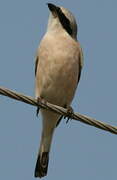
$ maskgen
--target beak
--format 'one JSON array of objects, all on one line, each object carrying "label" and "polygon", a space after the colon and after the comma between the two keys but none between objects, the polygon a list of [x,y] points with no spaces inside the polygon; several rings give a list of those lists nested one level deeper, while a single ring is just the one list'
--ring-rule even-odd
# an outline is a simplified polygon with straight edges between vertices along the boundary
[{"label": "beak", "polygon": [[59,7],[55,6],[54,4],[48,3],[47,4],[49,9],[53,15],[53,16],[57,17],[55,16],[58,16]]},{"label": "beak", "polygon": [[48,7],[51,12],[53,12],[57,11],[57,9],[58,7],[53,4],[49,3],[47,3]]}]

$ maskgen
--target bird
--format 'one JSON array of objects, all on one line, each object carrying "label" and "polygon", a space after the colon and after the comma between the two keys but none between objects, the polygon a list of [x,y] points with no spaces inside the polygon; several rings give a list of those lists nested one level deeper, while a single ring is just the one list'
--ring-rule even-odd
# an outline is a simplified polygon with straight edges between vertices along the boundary
[{"label": "bird", "polygon": [[[51,3],[47,3],[48,8],[50,12],[48,21],[47,30],[41,41],[37,50],[35,61],[35,95],[37,100],[40,99],[45,102],[48,102],[68,109],[69,110],[71,106],[70,105],[74,97],[80,78],[83,65],[83,54],[82,49],[78,40],[77,39],[77,24],[74,15],[67,9],[63,7],[60,7]],[[34,176],[40,178],[41,178],[47,175],[48,170],[49,156],[53,137],[55,129],[59,124],[62,118],[62,116],[54,112],[44,109],[40,109],[42,116],[42,132],[40,146],[37,159]],[[36,112],[39,113],[39,107]]]}]

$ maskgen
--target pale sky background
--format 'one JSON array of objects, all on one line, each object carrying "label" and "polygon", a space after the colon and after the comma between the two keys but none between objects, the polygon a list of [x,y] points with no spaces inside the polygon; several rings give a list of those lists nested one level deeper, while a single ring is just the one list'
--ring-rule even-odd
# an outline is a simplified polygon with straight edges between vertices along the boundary
[{"label": "pale sky background", "polygon": [[[85,61],[81,79],[75,98],[72,104],[75,112],[79,112],[113,125],[117,125],[117,50],[117,0],[73,0],[75,1],[61,0],[58,1],[54,0],[49,2],[68,8],[75,16],[78,24],[78,38],[84,50],[84,59]],[[47,24],[49,11],[46,4],[49,1],[41,0],[0,0],[0,85],[25,94],[27,95],[34,96],[34,58],[39,42],[44,34]],[[117,177],[117,136],[109,133],[81,123],[76,121],[71,121],[67,126],[64,120],[56,130],[51,150],[48,176],[43,179],[50,180],[72,180],[115,180]],[[10,99],[7,97],[0,96],[0,180],[34,180],[34,172],[39,145],[41,132],[41,118],[37,119],[35,114],[36,108],[32,106]]]}]

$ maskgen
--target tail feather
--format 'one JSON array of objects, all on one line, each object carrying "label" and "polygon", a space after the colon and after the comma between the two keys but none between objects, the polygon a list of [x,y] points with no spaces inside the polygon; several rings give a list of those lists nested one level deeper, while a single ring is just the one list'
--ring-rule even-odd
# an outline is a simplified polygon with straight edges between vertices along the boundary
[{"label": "tail feather", "polygon": [[40,155],[39,153],[38,157],[35,169],[35,177],[39,177],[39,178],[43,177],[47,175],[48,168],[49,156],[49,152],[44,152]]},{"label": "tail feather", "polygon": [[57,121],[58,121],[59,115],[55,114],[55,113],[44,110],[41,110],[41,111],[43,118],[43,122],[42,120],[43,125],[41,141],[40,144],[39,153],[35,169],[35,177],[40,177],[40,178],[45,176],[47,175],[49,159],[49,154],[51,146],[53,135],[56,125]]}]

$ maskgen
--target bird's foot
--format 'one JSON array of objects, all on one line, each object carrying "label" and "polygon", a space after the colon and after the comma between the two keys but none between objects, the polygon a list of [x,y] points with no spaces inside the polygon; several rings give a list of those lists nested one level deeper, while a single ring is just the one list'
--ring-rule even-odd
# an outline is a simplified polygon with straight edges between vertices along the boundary
[{"label": "bird's foot", "polygon": [[[38,117],[39,112],[40,108],[38,105],[36,112],[36,116]],[[39,96],[37,99],[37,103],[39,104],[41,98]]]},{"label": "bird's foot", "polygon": [[[37,102],[39,105],[40,101],[45,104],[46,104],[46,100],[44,98],[40,97],[37,98]],[[40,110],[40,107],[38,105],[36,112],[36,113],[37,118]]]},{"label": "bird's foot", "polygon": [[69,120],[73,119],[71,118],[73,113],[74,112],[72,107],[70,105],[67,109],[67,113],[64,117],[65,120],[67,117],[66,124],[70,121]]}]

